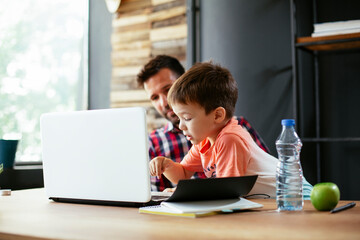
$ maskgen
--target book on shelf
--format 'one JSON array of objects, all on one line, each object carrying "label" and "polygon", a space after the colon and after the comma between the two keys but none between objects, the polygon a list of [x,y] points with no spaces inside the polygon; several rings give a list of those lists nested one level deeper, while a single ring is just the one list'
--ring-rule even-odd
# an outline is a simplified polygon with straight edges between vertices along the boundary
[{"label": "book on shelf", "polygon": [[342,21],[330,22],[320,23],[314,24],[314,31],[311,36],[314,37],[326,36],[344,34],[348,34],[353,33],[360,32],[360,20],[351,20],[347,21]]},{"label": "book on shelf", "polygon": [[146,213],[167,215],[189,217],[195,217],[213,215],[223,211],[244,210],[262,207],[262,205],[242,198],[250,192],[256,181],[258,175],[254,175],[250,176],[235,177],[221,178],[193,179],[184,180],[180,180],[174,193],[166,200],[162,202],[157,206],[143,207],[139,209],[139,213]]},{"label": "book on shelf", "polygon": [[313,37],[330,36],[334,35],[347,34],[356,33],[360,32],[360,26],[359,28],[355,28],[351,29],[341,30],[326,31],[314,33],[313,32],[311,36]]},{"label": "book on shelf", "polygon": [[163,201],[160,205],[144,207],[139,208],[139,213],[145,213],[163,215],[173,216],[190,217],[194,218],[198,217],[209,216],[219,214],[224,212],[226,213],[236,211],[254,209],[263,207],[263,205],[250,201],[244,198],[237,198],[235,199],[226,199],[218,200],[200,201],[178,202],[169,202]]}]

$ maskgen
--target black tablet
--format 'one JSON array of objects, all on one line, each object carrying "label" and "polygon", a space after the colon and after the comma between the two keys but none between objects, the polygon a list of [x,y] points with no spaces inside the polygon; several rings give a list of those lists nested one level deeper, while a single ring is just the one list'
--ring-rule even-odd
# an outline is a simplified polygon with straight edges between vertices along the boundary
[{"label": "black tablet", "polygon": [[170,202],[197,201],[204,200],[210,200],[227,199],[236,198],[247,195],[250,192],[254,185],[258,176],[259,175],[251,175],[249,176],[232,177],[218,178],[196,179],[180,180],[175,191],[170,198],[165,201]]}]

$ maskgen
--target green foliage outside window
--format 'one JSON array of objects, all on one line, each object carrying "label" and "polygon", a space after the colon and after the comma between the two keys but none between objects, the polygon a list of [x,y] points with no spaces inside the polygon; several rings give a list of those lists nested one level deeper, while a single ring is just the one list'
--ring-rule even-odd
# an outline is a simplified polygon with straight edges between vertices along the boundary
[{"label": "green foliage outside window", "polygon": [[50,1],[42,0],[24,0],[20,1],[6,0],[0,0],[0,138],[20,138],[17,156],[17,161],[41,161],[40,115],[45,112],[78,110],[84,108],[84,61],[86,61],[86,37],[87,0],[54,0]]}]

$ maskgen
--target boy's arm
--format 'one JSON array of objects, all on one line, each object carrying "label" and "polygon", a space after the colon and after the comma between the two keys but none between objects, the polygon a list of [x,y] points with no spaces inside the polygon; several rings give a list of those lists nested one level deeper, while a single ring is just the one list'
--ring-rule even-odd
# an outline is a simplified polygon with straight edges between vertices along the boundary
[{"label": "boy's arm", "polygon": [[156,157],[150,161],[150,174],[153,176],[157,176],[159,179],[161,176],[161,174],[164,174],[169,180],[175,184],[177,184],[179,180],[184,179],[189,179],[194,173],[194,172],[184,169],[182,165],[179,163],[173,162],[172,160],[165,157]]}]

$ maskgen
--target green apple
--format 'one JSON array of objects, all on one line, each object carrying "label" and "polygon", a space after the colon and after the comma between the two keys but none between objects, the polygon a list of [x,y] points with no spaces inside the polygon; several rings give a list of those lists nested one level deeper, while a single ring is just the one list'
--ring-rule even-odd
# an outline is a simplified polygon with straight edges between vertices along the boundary
[{"label": "green apple", "polygon": [[340,199],[340,192],[338,187],[335,183],[329,182],[322,182],[324,183],[319,183],[314,186],[311,192],[310,198],[312,204],[317,210],[322,211],[327,211],[331,210],[336,207]]}]

